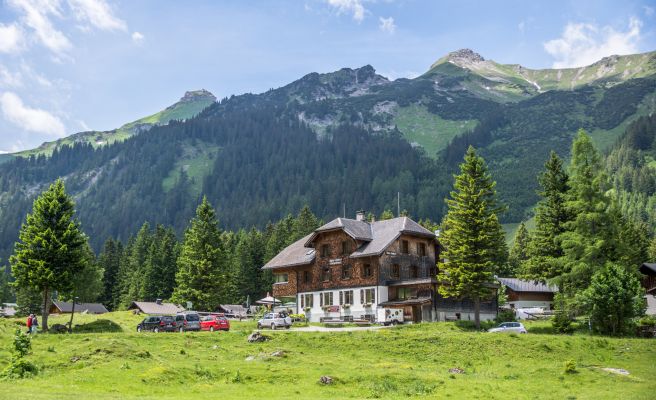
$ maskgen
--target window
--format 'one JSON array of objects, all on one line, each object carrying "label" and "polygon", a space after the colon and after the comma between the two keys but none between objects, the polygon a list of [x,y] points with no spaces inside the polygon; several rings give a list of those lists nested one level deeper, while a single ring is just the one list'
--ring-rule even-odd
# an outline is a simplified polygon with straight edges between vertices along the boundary
[{"label": "window", "polygon": [[343,241],[341,242],[342,250],[342,255],[349,255],[351,252],[351,242],[349,241]]},{"label": "window", "polygon": [[303,282],[306,283],[311,283],[312,281],[312,271],[306,271],[308,270],[304,271],[303,272]]},{"label": "window", "polygon": [[375,303],[375,289],[371,288],[372,289],[361,289],[360,292],[360,303],[363,304],[371,304]]},{"label": "window", "polygon": [[402,240],[401,243],[401,253],[404,254],[409,254],[409,244],[407,240]]},{"label": "window", "polygon": [[349,305],[353,304],[353,290],[348,290],[346,291],[340,291],[339,293],[340,299],[340,305],[349,304]]},{"label": "window", "polygon": [[330,257],[330,246],[327,244],[325,244],[321,246],[321,256],[324,257]]},{"label": "window", "polygon": [[397,288],[397,299],[406,299],[410,298],[411,294],[411,292],[409,288]]},{"label": "window", "polygon": [[287,283],[288,281],[288,275],[287,273],[284,273],[280,274],[274,274],[274,282],[277,283]]},{"label": "window", "polygon": [[409,267],[409,274],[410,278],[418,278],[418,267],[414,265],[413,265]]},{"label": "window", "polygon": [[326,267],[322,269],[322,273],[321,277],[323,282],[327,282],[331,280],[331,271],[329,267]]},{"label": "window", "polygon": [[362,268],[362,276],[363,278],[367,278],[372,276],[372,269],[370,264],[364,264]]},{"label": "window", "polygon": [[425,257],[426,255],[426,244],[424,243],[418,243],[417,246],[417,251],[419,256],[421,257]]},{"label": "window", "polygon": [[313,295],[311,294],[301,294],[300,297],[301,308],[305,308],[307,307],[312,308],[313,306]]},{"label": "window", "polygon": [[320,305],[321,307],[333,305],[333,292],[325,292],[320,294]]},{"label": "window", "polygon": [[400,276],[400,268],[398,264],[393,264],[391,268],[391,275],[390,273],[391,278],[397,278],[397,280]]},{"label": "window", "polygon": [[348,264],[346,264],[342,266],[342,270],[341,279],[351,279],[352,275],[352,266]]}]

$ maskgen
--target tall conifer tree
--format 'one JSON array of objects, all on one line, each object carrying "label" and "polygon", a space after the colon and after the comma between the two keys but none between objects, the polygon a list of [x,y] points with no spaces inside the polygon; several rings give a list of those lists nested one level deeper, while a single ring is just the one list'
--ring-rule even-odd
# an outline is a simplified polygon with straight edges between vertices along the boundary
[{"label": "tall conifer tree", "polygon": [[541,188],[538,193],[542,198],[537,205],[535,218],[536,226],[527,247],[527,260],[521,264],[519,275],[526,279],[544,282],[560,275],[563,271],[563,251],[560,241],[560,236],[566,229],[566,223],[571,220],[570,213],[566,206],[566,196],[569,189],[568,176],[564,170],[562,161],[553,150],[545,165],[544,171],[538,178]]},{"label": "tall conifer tree", "polygon": [[11,257],[12,273],[15,278],[15,286],[26,289],[31,288],[40,291],[42,296],[42,326],[44,331],[48,331],[48,315],[52,292],[71,290],[75,275],[85,267],[87,239],[81,230],[80,225],[74,215],[74,203],[70,196],[66,193],[63,180],[59,179],[34,201],[32,213],[27,215],[26,221],[21,228],[18,241],[15,245],[14,253]]},{"label": "tall conifer tree", "polygon": [[221,233],[215,212],[205,196],[196,211],[196,216],[192,220],[190,226],[185,233],[184,240],[178,260],[178,271],[176,275],[176,281],[177,285],[173,293],[172,300],[183,305],[188,301],[192,302],[194,309],[213,311],[225,297],[225,282],[227,266],[225,255],[222,248]]},{"label": "tall conifer tree", "polygon": [[496,214],[504,209],[498,202],[494,182],[489,174],[484,160],[476,154],[474,148],[470,146],[460,167],[461,173],[455,177],[454,191],[451,192],[451,198],[447,200],[448,210],[443,223],[444,231],[440,240],[445,248],[444,259],[449,260],[440,266],[440,281],[447,283],[439,287],[440,294],[450,297],[468,298],[474,300],[476,328],[480,328],[480,306],[481,300],[494,296],[494,291],[490,286],[495,282],[494,275],[498,267],[507,261],[507,251],[504,234]]}]

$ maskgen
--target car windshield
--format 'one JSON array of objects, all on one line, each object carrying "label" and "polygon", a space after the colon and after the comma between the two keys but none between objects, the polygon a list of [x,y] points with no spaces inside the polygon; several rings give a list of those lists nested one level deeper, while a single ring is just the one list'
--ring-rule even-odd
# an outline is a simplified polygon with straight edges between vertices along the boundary
[{"label": "car windshield", "polygon": [[200,319],[198,314],[187,314],[186,317],[187,321],[199,321]]},{"label": "car windshield", "polygon": [[169,316],[166,316],[162,317],[162,320],[168,322],[170,322],[174,320],[173,317]]}]

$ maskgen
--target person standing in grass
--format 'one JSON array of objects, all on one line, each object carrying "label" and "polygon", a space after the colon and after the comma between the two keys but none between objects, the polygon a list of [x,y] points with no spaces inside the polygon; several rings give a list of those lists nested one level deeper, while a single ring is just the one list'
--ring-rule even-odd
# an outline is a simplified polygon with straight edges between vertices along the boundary
[{"label": "person standing in grass", "polygon": [[27,334],[30,334],[32,330],[32,320],[34,315],[32,314],[30,314],[27,318],[26,324],[27,326]]},{"label": "person standing in grass", "polygon": [[31,329],[33,334],[36,334],[38,329],[38,320],[36,315],[34,314],[33,314],[31,322]]}]

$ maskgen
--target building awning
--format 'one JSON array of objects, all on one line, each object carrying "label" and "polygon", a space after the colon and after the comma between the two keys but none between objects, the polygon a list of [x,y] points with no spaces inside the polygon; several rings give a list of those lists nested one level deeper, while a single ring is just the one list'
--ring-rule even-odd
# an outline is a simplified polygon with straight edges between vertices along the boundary
[{"label": "building awning", "polygon": [[431,277],[427,278],[420,278],[410,279],[391,281],[387,281],[387,285],[390,286],[408,286],[424,284],[437,284],[437,280],[434,278],[429,278]]},{"label": "building awning", "polygon": [[432,302],[430,297],[419,297],[419,298],[399,300],[394,300],[383,302],[378,305],[384,307],[397,306],[406,306],[419,305]]}]

